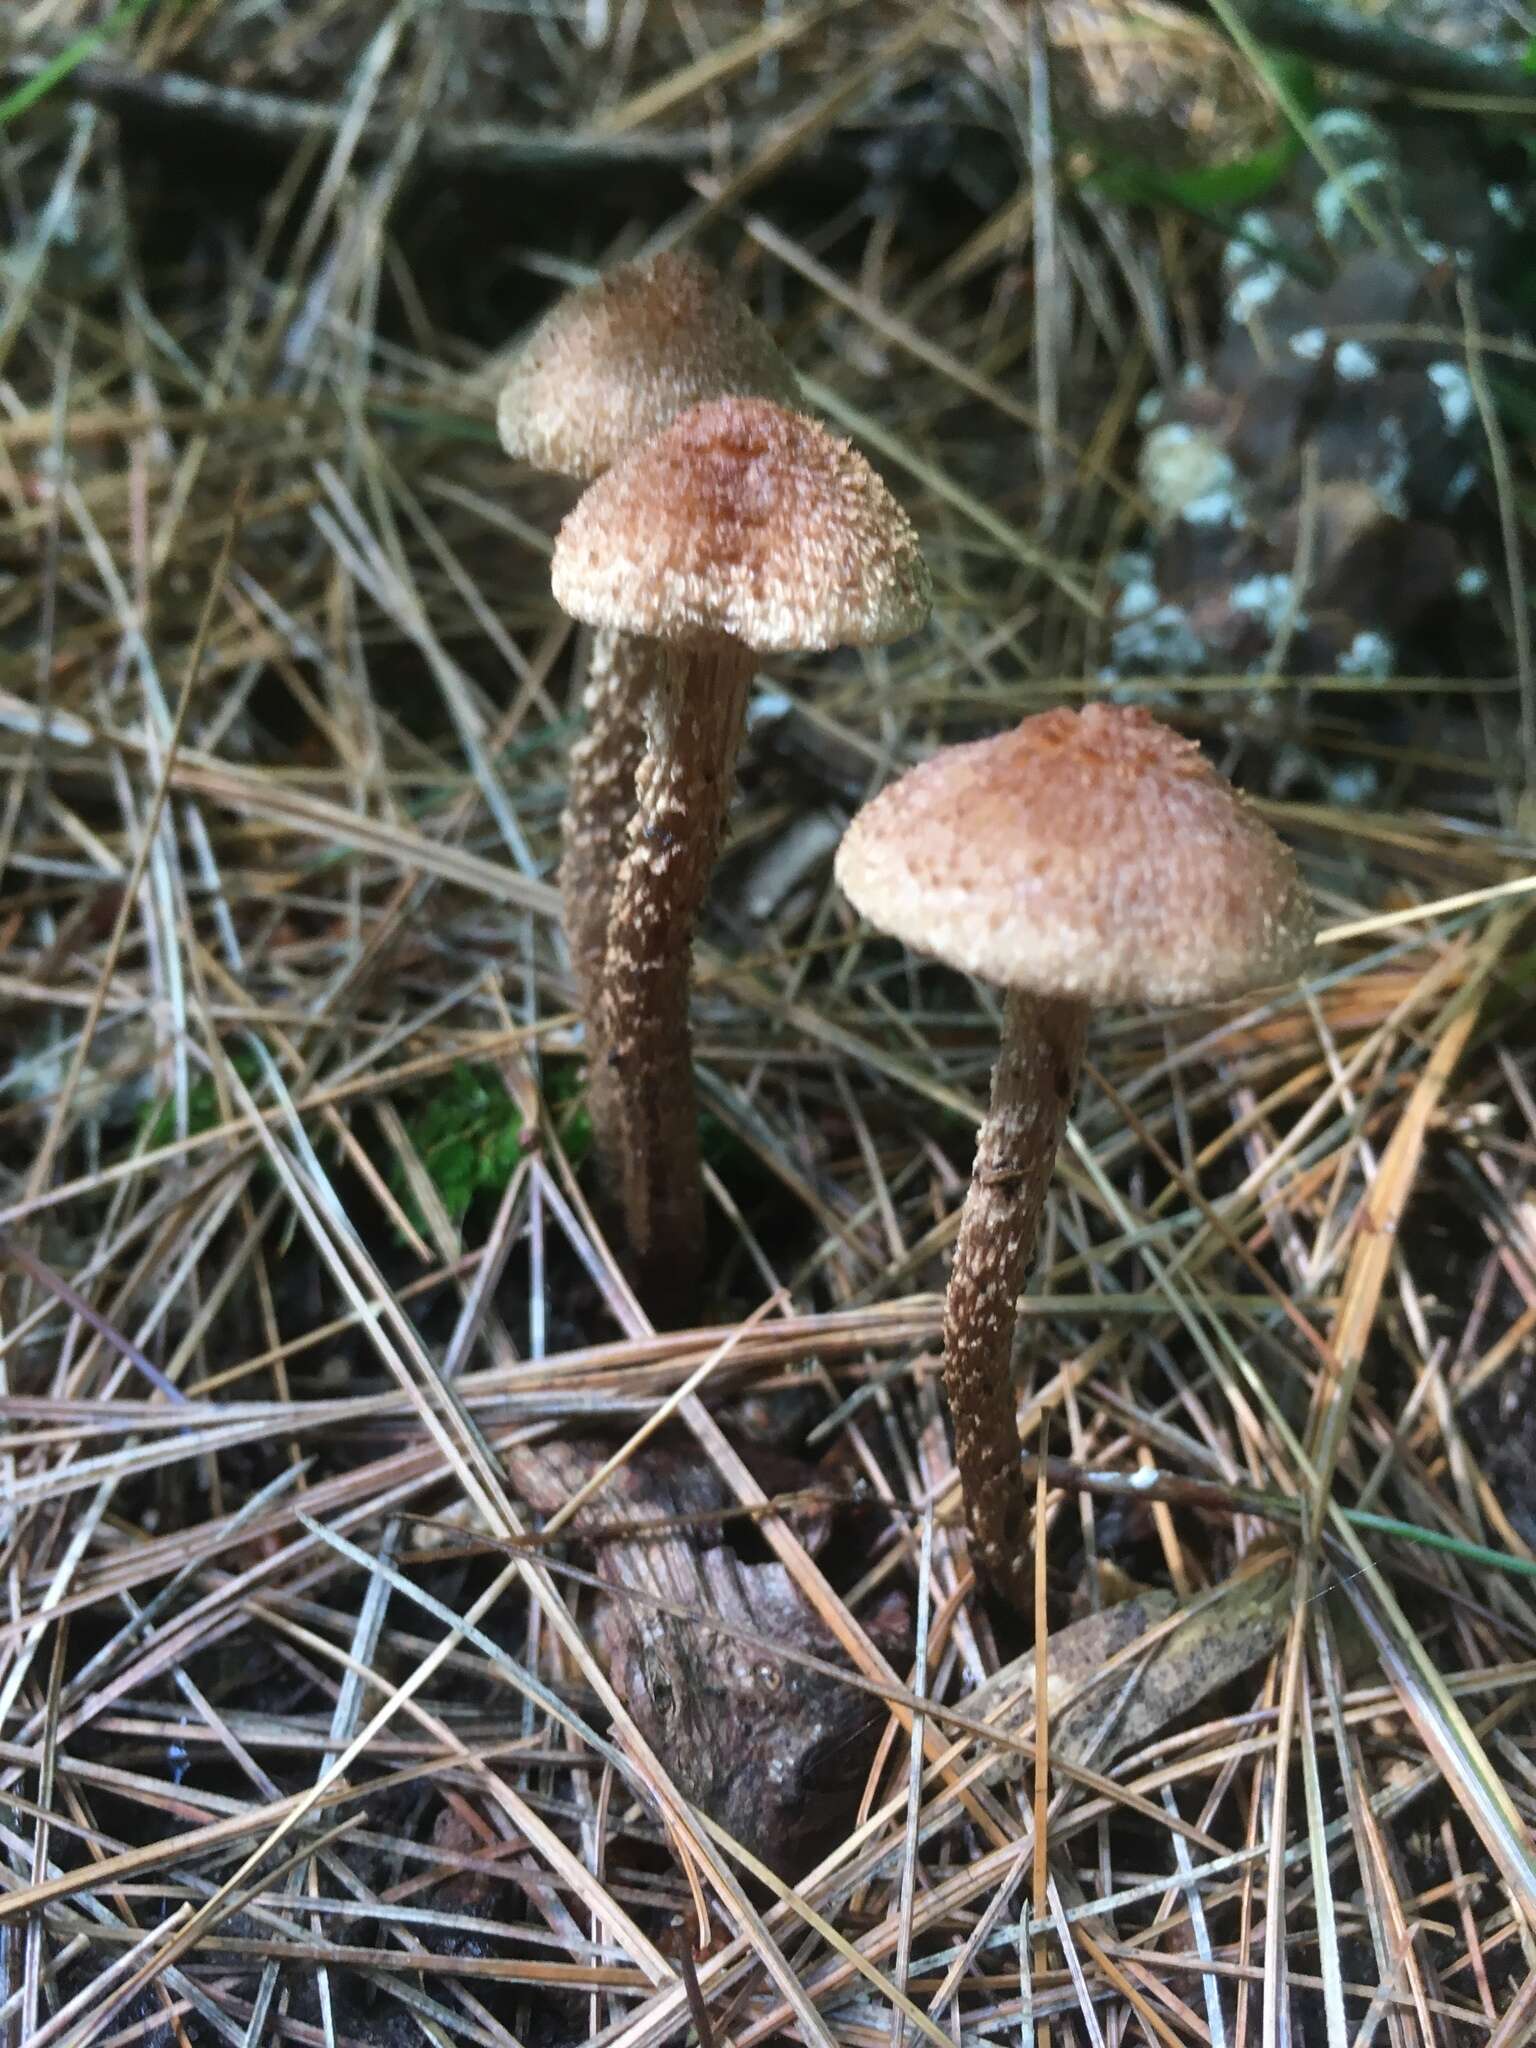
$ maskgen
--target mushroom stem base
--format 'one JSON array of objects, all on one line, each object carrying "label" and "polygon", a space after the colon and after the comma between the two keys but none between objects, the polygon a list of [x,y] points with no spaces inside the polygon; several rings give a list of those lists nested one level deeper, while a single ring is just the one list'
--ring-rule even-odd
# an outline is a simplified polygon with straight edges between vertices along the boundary
[{"label": "mushroom stem base", "polygon": [[1012,992],[1007,1000],[1001,1053],[993,1075],[990,1109],[979,1133],[972,1179],[962,1216],[946,1301],[943,1361],[973,1558],[977,1569],[1026,1613],[1032,1601],[1029,1497],[1023,1476],[1010,1358],[1019,1296],[1034,1252],[1049,1181],[1079,1078],[1088,1016],[1086,1005],[1071,999],[1043,999]]},{"label": "mushroom stem base", "polygon": [[594,1097],[594,1133],[599,1159],[618,1160],[624,1221],[640,1298],[657,1325],[675,1327],[694,1314],[703,1262],[704,1208],[689,1020],[692,938],[724,832],[754,661],[740,644],[722,639],[700,646],[660,650],[645,708],[647,747],[636,778],[637,808],[608,923],[601,1036],[608,1060],[608,1080]]},{"label": "mushroom stem base", "polygon": [[[583,698],[587,729],[570,750],[559,878],[563,922],[586,1036],[589,1109],[595,1131],[606,1144],[614,1138],[615,1115],[598,1099],[611,1089],[601,998],[612,905],[636,807],[637,771],[645,749],[644,700],[657,667],[656,643],[602,627],[592,634]],[[604,1181],[617,1182],[618,1158],[599,1157],[598,1170]]]}]

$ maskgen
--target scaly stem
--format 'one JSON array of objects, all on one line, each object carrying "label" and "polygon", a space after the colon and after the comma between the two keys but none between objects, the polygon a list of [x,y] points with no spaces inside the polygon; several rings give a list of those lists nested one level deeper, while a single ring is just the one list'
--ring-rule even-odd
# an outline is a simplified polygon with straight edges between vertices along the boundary
[{"label": "scaly stem", "polygon": [[658,650],[658,665],[645,702],[646,750],[637,774],[635,819],[613,899],[604,972],[603,1033],[612,1088],[599,1091],[594,1107],[612,1121],[596,1138],[600,1157],[619,1160],[624,1220],[641,1299],[658,1325],[675,1327],[694,1312],[704,1251],[704,1209],[689,1021],[692,937],[723,835],[754,662],[749,652],[733,641],[718,639],[704,645]]},{"label": "scaly stem", "polygon": [[1024,1483],[1010,1360],[1017,1305],[1033,1254],[1052,1170],[1077,1085],[1086,1033],[1088,1008],[1075,1000],[1036,998],[1014,993],[1007,998],[1001,1053],[993,1075],[990,1109],[979,1133],[971,1183],[961,1220],[945,1308],[944,1367],[972,1550],[976,1568],[1027,1614],[1032,1598],[1029,1497]]},{"label": "scaly stem", "polygon": [[[567,798],[562,820],[563,850],[559,873],[563,921],[586,1035],[588,1102],[594,1130],[604,1144],[614,1135],[616,1114],[600,1100],[611,1088],[601,994],[611,912],[619,871],[628,851],[631,821],[636,809],[636,773],[645,748],[644,701],[658,667],[657,643],[601,628],[592,635],[583,700],[587,729],[569,753]],[[598,1165],[602,1178],[617,1183],[620,1162],[599,1152]]]}]

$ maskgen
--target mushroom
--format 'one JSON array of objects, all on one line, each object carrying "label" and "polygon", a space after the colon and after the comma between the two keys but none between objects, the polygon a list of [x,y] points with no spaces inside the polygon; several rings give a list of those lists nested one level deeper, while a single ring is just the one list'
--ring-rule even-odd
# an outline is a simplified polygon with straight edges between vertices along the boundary
[{"label": "mushroom", "polygon": [[637,810],[611,909],[600,1011],[611,1078],[594,1100],[594,1114],[613,1119],[601,1155],[620,1159],[624,1218],[642,1296],[657,1319],[672,1322],[692,1313],[703,1253],[703,1202],[688,1019],[691,937],[722,836],[756,654],[887,643],[915,631],[929,614],[929,582],[912,525],[862,456],[819,425],[760,398],[728,398],[698,405],[616,464],[585,493],[559,529],[551,575],[561,607],[580,620],[655,643],[645,669],[646,753],[637,778]]},{"label": "mushroom", "polygon": [[[687,252],[668,252],[623,266],[561,299],[533,329],[512,364],[498,401],[498,431],[505,451],[536,468],[590,482],[633,446],[660,431],[680,412],[708,397],[755,394],[798,404],[795,375],[769,334],[709,264]],[[587,1035],[590,1092],[601,1093],[606,1066],[598,1035],[597,1001],[615,878],[625,853],[644,738],[639,707],[648,686],[649,644],[607,628],[593,636],[583,696],[586,730],[570,751],[559,879],[563,920]]]},{"label": "mushroom", "polygon": [[836,855],[836,878],[855,907],[879,929],[1005,991],[1002,1043],[961,1221],[946,1301],[943,1366],[977,1571],[1029,1610],[1028,1504],[1009,1366],[1017,1303],[1036,1240],[1050,1175],[1077,1085],[1090,1012],[1125,1002],[1163,1007],[1218,1002],[1295,977],[1313,941],[1314,923],[1293,856],[1197,748],[1140,709],[1097,704],[1036,714],[1002,736],[946,749],[883,790],[855,817]]},{"label": "mushroom", "polygon": [[498,402],[498,432],[507,452],[543,470],[589,481],[694,404],[720,396],[765,396],[792,406],[799,402],[794,373],[772,338],[710,265],[688,252],[672,251],[622,266],[562,298],[531,331],[511,367]]}]

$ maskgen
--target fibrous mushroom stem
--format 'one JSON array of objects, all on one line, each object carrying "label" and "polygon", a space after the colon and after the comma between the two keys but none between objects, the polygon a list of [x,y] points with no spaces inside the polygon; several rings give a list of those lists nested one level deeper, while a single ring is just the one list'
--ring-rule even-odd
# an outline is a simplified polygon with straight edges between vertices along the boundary
[{"label": "fibrous mushroom stem", "polygon": [[[657,667],[657,643],[607,629],[597,629],[592,636],[583,699],[587,727],[569,753],[567,798],[562,820],[563,849],[559,875],[563,920],[587,1043],[589,1108],[595,1132],[605,1144],[614,1138],[614,1116],[599,1099],[611,1087],[601,994],[610,920],[618,875],[629,848],[630,825],[635,812],[637,771],[645,749],[644,701]],[[618,1159],[599,1155],[599,1170],[605,1179],[617,1179]]]},{"label": "fibrous mushroom stem", "polygon": [[1027,1613],[1032,1599],[1028,1495],[1024,1482],[1010,1361],[1016,1310],[1037,1238],[1051,1173],[1078,1081],[1086,1032],[1088,1007],[1077,1001],[1011,993],[1007,998],[1001,1054],[994,1071],[989,1112],[981,1127],[946,1298],[944,1367],[974,1564],[995,1585]]},{"label": "fibrous mushroom stem", "polygon": [[722,839],[754,662],[748,650],[720,637],[705,644],[657,649],[657,669],[645,703],[646,748],[635,781],[637,806],[613,901],[604,969],[603,1035],[611,1085],[598,1091],[595,1108],[610,1119],[610,1129],[594,1134],[600,1157],[618,1159],[625,1226],[641,1299],[657,1324],[675,1327],[694,1312],[703,1257],[704,1211],[689,1019],[692,936]]}]

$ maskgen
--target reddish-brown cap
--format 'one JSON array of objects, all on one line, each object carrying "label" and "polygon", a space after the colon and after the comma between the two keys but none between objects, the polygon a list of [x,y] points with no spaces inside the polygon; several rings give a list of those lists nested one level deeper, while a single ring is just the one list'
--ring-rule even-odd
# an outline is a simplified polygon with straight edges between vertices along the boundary
[{"label": "reddish-brown cap", "polygon": [[883,643],[903,637],[925,623],[931,603],[929,579],[912,525],[863,456],[815,422],[761,399],[726,398],[697,406],[620,461],[585,492],[559,529],[551,575],[556,599],[573,618],[632,633],[679,642],[724,633],[760,652]]},{"label": "reddish-brown cap", "polygon": [[1222,1000],[1290,979],[1300,971],[1315,936],[1311,911],[1292,854],[1195,746],[1139,709],[1094,704],[1035,715],[998,738],[948,748],[885,789],[854,818],[836,857],[837,880],[863,916],[909,945],[1000,986],[1105,1005],[1127,1002],[1169,1006]]},{"label": "reddish-brown cap", "polygon": [[768,333],[709,264],[685,252],[670,252],[617,269],[558,302],[532,332],[515,362],[498,401],[498,430],[504,449],[536,467],[587,480],[601,473],[632,447],[662,430],[676,415],[704,399],[733,394],[766,396],[790,405],[800,402],[794,373]]}]

